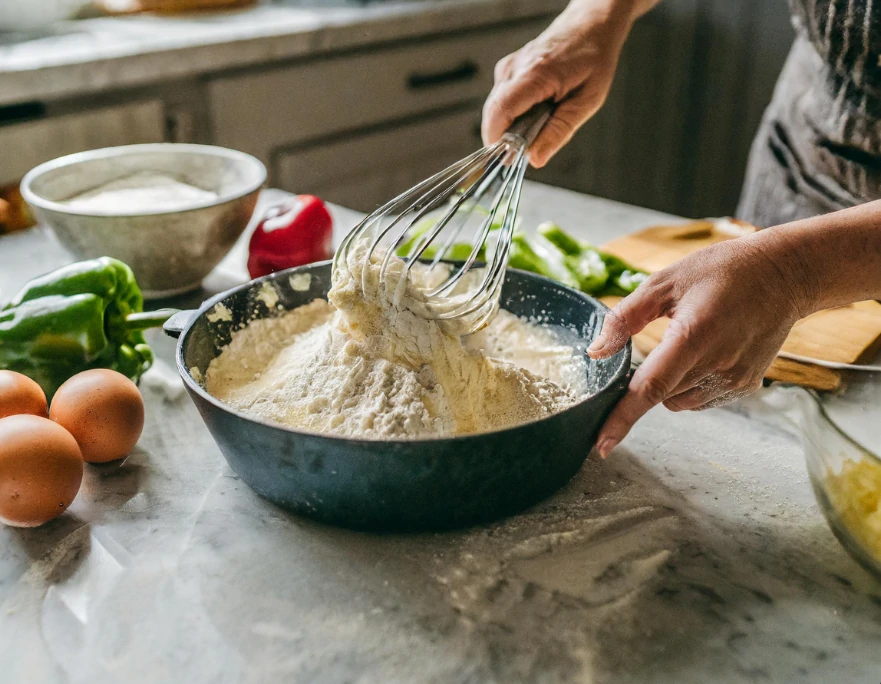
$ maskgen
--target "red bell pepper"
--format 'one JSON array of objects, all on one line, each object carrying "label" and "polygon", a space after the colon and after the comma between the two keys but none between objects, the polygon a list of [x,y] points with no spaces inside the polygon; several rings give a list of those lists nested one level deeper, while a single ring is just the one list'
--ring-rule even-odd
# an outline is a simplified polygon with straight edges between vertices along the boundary
[{"label": "red bell pepper", "polygon": [[268,210],[252,235],[249,246],[248,271],[253,279],[276,271],[329,259],[333,256],[333,221],[328,209],[319,198],[309,195],[297,195]]}]

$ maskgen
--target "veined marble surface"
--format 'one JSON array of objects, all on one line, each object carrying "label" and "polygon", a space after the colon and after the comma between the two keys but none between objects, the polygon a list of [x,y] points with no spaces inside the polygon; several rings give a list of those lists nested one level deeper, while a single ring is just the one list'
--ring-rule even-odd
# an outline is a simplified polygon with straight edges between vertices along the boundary
[{"label": "veined marble surface", "polygon": [[147,15],[88,19],[64,23],[48,32],[25,34],[0,34],[0,105],[135,86],[304,56],[317,52],[355,48],[373,44],[459,30],[553,13],[567,4],[561,0],[394,0],[364,4],[355,0],[289,0],[236,11],[169,16]]},{"label": "veined marble surface", "polygon": [[[327,527],[289,514],[258,498],[227,466],[172,369],[173,343],[154,331],[150,338],[162,362],[143,381],[148,421],[136,451],[120,468],[88,468],[82,492],[65,516],[37,530],[0,528],[0,681],[37,683],[182,682],[197,684],[288,681],[317,683],[496,683],[541,682],[687,684],[766,682],[877,684],[881,673],[881,587],[848,557],[827,528],[812,496],[800,445],[792,436],[750,415],[747,405],[698,413],[651,412],[606,462],[592,456],[566,488],[531,510],[495,524],[446,534],[374,535]],[[549,218],[594,243],[671,217],[536,184],[526,184],[522,207],[526,227]],[[40,230],[0,238],[0,297],[10,295],[26,278],[69,260]],[[243,278],[244,241],[207,283],[206,291],[179,302],[189,306]],[[334,211],[341,234],[358,216],[338,208]]]}]

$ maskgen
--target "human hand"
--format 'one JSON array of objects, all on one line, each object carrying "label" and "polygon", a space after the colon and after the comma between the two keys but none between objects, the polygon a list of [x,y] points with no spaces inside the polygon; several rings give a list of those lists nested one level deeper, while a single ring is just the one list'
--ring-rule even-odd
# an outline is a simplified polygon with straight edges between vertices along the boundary
[{"label": "human hand", "polygon": [[485,145],[499,140],[516,118],[538,103],[551,100],[557,103],[556,110],[530,148],[530,162],[539,169],[570,140],[572,136],[604,103],[610,89],[622,46],[636,16],[633,0],[582,0],[573,3],[539,36],[522,48],[499,61],[495,69],[495,84],[483,108],[482,134]]},{"label": "human hand", "polygon": [[795,322],[811,311],[811,294],[803,282],[802,271],[787,262],[788,251],[772,231],[763,231],[752,236],[722,242],[692,254],[648,278],[635,292],[620,302],[606,317],[601,333],[587,350],[592,359],[607,358],[621,349],[630,335],[635,335],[653,320],[666,315],[671,320],[662,340],[633,375],[629,388],[602,428],[596,446],[603,458],[624,438],[638,419],[660,402],[671,411],[697,410],[720,406],[744,396],[759,388],[766,372]]}]

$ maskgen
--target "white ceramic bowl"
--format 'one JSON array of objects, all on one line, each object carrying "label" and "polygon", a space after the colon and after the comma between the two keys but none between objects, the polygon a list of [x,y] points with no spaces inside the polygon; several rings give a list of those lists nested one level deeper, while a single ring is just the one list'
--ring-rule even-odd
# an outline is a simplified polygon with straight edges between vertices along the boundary
[{"label": "white ceramic bowl", "polygon": [[89,4],[88,0],[0,0],[0,31],[23,31],[42,28],[52,25],[56,22],[73,18],[79,11]]},{"label": "white ceramic bowl", "polygon": [[[224,257],[248,225],[266,177],[266,169],[260,161],[245,153],[213,146],[161,143],[107,148],[65,156],[38,166],[27,174],[21,184],[22,194],[40,221],[50,227],[63,245],[79,260],[110,255],[131,266],[146,298],[160,298],[196,289],[203,279]],[[193,186],[216,193],[216,198],[193,201],[176,210],[136,211],[129,213],[118,210],[76,209],[63,202],[92,189],[141,172],[161,173]]]}]

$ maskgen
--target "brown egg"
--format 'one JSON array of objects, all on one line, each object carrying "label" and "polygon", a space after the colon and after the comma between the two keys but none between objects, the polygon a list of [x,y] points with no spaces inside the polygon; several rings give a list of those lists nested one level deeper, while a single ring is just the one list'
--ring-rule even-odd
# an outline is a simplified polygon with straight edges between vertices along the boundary
[{"label": "brown egg", "polygon": [[0,370],[0,419],[13,415],[22,414],[29,414],[46,417],[48,412],[48,406],[45,394],[40,386],[32,379],[22,374],[7,370]]},{"label": "brown egg", "polygon": [[81,484],[83,473],[83,462],[79,448],[71,433],[47,418],[23,414],[0,419],[0,522],[19,527],[31,527],[43,524],[61,515],[74,500]]},{"label": "brown egg", "polygon": [[49,417],[70,432],[78,443],[85,461],[91,463],[104,463],[122,458],[128,454],[137,442],[143,428],[145,415],[143,399],[137,387],[130,379],[115,371],[103,369],[91,369],[78,374],[67,380],[56,392],[51,403]]}]

